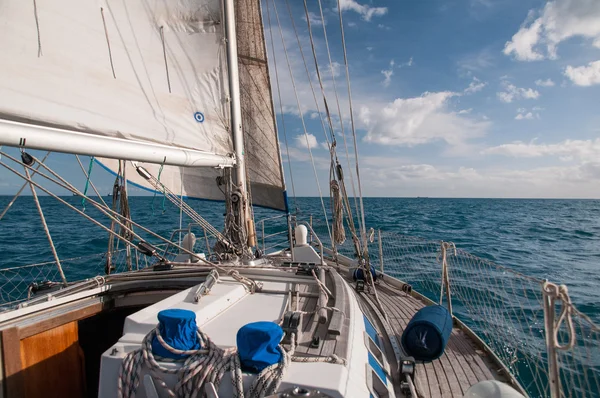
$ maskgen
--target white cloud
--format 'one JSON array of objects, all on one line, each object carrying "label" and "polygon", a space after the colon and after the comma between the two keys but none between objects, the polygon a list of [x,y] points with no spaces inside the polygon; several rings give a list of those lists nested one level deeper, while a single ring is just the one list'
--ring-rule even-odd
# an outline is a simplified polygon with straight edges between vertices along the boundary
[{"label": "white cloud", "polygon": [[571,66],[567,66],[564,73],[573,83],[579,86],[590,86],[596,84],[600,84],[600,61],[594,61],[596,62],[591,62],[586,66],[575,67]]},{"label": "white cloud", "polygon": [[507,198],[540,197],[588,197],[597,198],[600,194],[600,185],[595,182],[600,180],[600,162],[587,162],[577,165],[566,165],[518,170],[493,168],[477,169],[466,166],[451,168],[424,163],[412,164],[399,164],[387,167],[376,166],[365,168],[365,172],[371,177],[362,183],[367,192],[374,192],[380,196],[408,196],[419,195],[423,196],[466,197],[503,197]]},{"label": "white cloud", "polygon": [[545,80],[543,80],[539,79],[535,81],[535,83],[537,86],[546,87],[550,87],[555,86],[555,83],[549,78]]},{"label": "white cloud", "polygon": [[330,74],[332,70],[333,72],[333,76],[336,77],[340,76],[340,71],[342,66],[339,62],[333,61],[329,66],[328,64],[328,69],[330,69]]},{"label": "white cloud", "polygon": [[319,144],[316,137],[312,134],[311,133],[307,133],[305,134],[301,134],[296,136],[295,138],[296,142],[296,146],[299,148],[307,148],[313,149],[319,147]]},{"label": "white cloud", "polygon": [[505,144],[485,149],[482,153],[499,155],[522,158],[532,158],[546,156],[556,156],[565,161],[577,160],[582,161],[597,161],[600,157],[600,138],[595,140],[566,140],[562,142],[554,144],[538,144],[534,141],[527,143],[520,141],[516,141],[509,144]]},{"label": "white cloud", "polygon": [[540,115],[538,112],[544,109],[540,107],[533,107],[530,112],[525,108],[518,108],[517,110],[517,114],[515,117],[516,120],[527,120],[540,119]]},{"label": "white cloud", "polygon": [[409,67],[413,66],[414,60],[413,62],[413,57],[411,56],[408,61],[397,65],[398,68]]},{"label": "white cloud", "polygon": [[505,44],[504,54],[513,56],[519,61],[533,61],[548,58],[557,58],[557,46],[562,42],[573,37],[581,37],[593,40],[593,46],[600,47],[600,1],[594,0],[557,0],[548,2],[540,12],[532,10],[518,32],[513,35],[512,40]]},{"label": "white cloud", "polygon": [[368,131],[364,139],[367,142],[386,145],[411,146],[437,141],[444,141],[452,145],[460,145],[465,143],[468,139],[484,135],[489,127],[489,122],[483,122],[470,119],[448,111],[447,106],[450,99],[459,94],[451,92],[442,92],[432,93],[426,92],[421,96],[407,99],[399,98],[382,106],[362,107],[359,113],[359,120]]},{"label": "white cloud", "polygon": [[393,71],[395,63],[394,60],[391,60],[389,66],[390,68],[387,70],[382,70],[381,72],[384,76],[384,80],[382,83],[384,87],[388,87],[390,85],[392,76],[394,75],[394,71]]},{"label": "white cloud", "polygon": [[537,90],[530,88],[520,88],[504,80],[502,84],[505,91],[497,92],[497,96],[502,102],[509,103],[519,99],[535,99],[539,98],[540,94]]},{"label": "white cloud", "polygon": [[347,25],[349,27],[355,27],[358,25],[354,22],[348,22]]},{"label": "white cloud", "polygon": [[523,61],[531,61],[544,59],[544,57],[541,53],[537,52],[533,49],[540,39],[540,33],[542,26],[542,21],[538,19],[528,27],[522,26],[520,30],[512,37],[512,41],[506,43],[503,52],[507,55],[514,53],[516,59]]},{"label": "white cloud", "polygon": [[[308,13],[309,19],[311,25],[320,26],[324,24],[326,25],[327,21],[324,17],[322,20],[321,16],[315,13],[309,11]],[[304,14],[302,18],[305,22],[307,20],[305,15]]]},{"label": "white cloud", "polygon": [[534,118],[532,113],[530,112],[526,113],[518,113],[516,117],[514,118],[517,120],[522,120],[526,119],[531,120]]},{"label": "white cloud", "polygon": [[387,30],[388,31],[392,29],[388,26],[383,24],[378,24],[378,28],[383,30]]},{"label": "white cloud", "polygon": [[463,57],[458,63],[459,68],[469,74],[469,72],[478,72],[482,70],[486,69],[494,65],[494,56],[488,48],[487,48],[477,53],[473,53]]},{"label": "white cloud", "polygon": [[382,16],[386,14],[388,10],[387,7],[372,7],[368,5],[359,4],[356,0],[340,0],[339,2],[340,10],[344,11],[348,10],[353,11],[361,15],[364,20],[369,21],[375,16]]},{"label": "white cloud", "polygon": [[458,113],[459,115],[464,114],[470,114],[472,112],[473,108],[467,108],[469,109],[464,109],[459,111]]},{"label": "white cloud", "polygon": [[474,77],[472,82],[469,85],[464,91],[465,94],[472,94],[482,90],[487,84],[487,82],[482,82],[478,79]]}]

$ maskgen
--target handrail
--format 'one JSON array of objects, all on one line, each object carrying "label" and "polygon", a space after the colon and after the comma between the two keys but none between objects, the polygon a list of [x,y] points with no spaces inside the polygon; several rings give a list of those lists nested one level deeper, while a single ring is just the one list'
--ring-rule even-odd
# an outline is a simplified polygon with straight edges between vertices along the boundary
[{"label": "handrail", "polygon": [[287,214],[281,214],[283,215],[279,215],[262,219],[258,221],[257,220],[257,224],[263,222],[268,221],[285,217],[287,217]]},{"label": "handrail", "polygon": [[272,234],[266,235],[265,232],[265,222],[280,219],[288,216],[287,214],[279,215],[262,219],[256,222],[256,229],[261,231],[261,243],[257,246],[262,247],[262,251],[265,252],[270,249],[280,244],[268,247],[265,240],[268,238],[271,238],[275,236],[282,235],[286,233],[289,235],[288,239],[290,247],[292,246],[291,237],[289,229],[289,221],[288,224],[288,228],[284,231],[280,231]]}]

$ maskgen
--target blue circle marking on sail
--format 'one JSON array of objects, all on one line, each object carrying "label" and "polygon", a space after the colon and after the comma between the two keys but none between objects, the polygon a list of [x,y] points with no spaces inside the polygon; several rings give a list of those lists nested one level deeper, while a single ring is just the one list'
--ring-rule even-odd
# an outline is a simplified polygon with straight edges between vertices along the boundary
[{"label": "blue circle marking on sail", "polygon": [[194,114],[194,118],[197,122],[201,123],[204,122],[205,118],[203,113],[199,112],[197,112]]}]

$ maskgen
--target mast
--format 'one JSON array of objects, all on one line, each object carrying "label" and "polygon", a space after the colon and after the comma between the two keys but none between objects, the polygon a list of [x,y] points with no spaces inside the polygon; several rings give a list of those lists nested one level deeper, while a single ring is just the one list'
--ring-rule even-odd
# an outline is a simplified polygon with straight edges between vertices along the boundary
[{"label": "mast", "polygon": [[247,229],[251,221],[249,214],[247,200],[247,191],[246,170],[242,124],[242,119],[238,59],[234,0],[224,0],[225,27],[226,31],[229,86],[230,90],[231,122],[234,148],[236,156],[235,178],[242,200],[242,218],[240,221],[241,228]]}]

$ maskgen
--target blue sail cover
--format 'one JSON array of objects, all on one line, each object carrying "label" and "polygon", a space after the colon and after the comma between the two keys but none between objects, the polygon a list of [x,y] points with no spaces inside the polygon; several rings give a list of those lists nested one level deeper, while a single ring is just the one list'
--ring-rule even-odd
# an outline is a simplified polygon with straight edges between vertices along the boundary
[{"label": "blue sail cover", "polygon": [[452,318],[449,312],[444,306],[437,305],[424,307],[415,314],[405,329],[402,336],[402,343],[406,352],[417,360],[426,361],[430,361],[436,359],[441,356],[450,337],[453,325]]},{"label": "blue sail cover", "polygon": [[237,346],[241,364],[244,371],[255,373],[259,373],[265,368],[281,361],[282,354],[278,347],[283,337],[283,330],[279,325],[273,322],[267,322],[264,321],[247,324],[240,329],[237,334]]},{"label": "blue sail cover", "polygon": [[[159,328],[160,334],[164,341],[170,346],[179,350],[197,350],[201,348],[201,345],[197,335],[196,314],[192,311],[180,309],[169,309],[158,312]],[[152,351],[154,355],[174,359],[181,359],[187,357],[184,355],[180,355],[172,353],[162,346],[155,336],[152,342]]]}]

